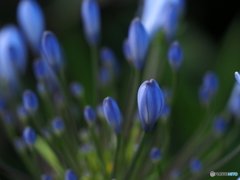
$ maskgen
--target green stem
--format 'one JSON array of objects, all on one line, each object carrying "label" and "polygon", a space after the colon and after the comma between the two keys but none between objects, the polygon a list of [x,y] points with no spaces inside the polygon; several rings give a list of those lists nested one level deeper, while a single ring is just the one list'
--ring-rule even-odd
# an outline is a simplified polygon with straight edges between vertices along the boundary
[{"label": "green stem", "polygon": [[141,142],[140,140],[139,146],[136,153],[135,153],[130,165],[125,176],[123,180],[131,180],[131,178],[134,173],[134,169],[136,165],[137,161],[140,156],[143,149],[145,145],[146,140],[148,136],[147,135],[145,132],[143,132],[141,138]]},{"label": "green stem", "polygon": [[93,82],[92,86],[93,90],[92,88],[93,94],[93,107],[95,108],[97,107],[98,99],[97,89],[98,83],[98,51],[96,46],[92,46],[91,49],[92,66],[92,79],[93,77],[92,84]]},{"label": "green stem", "polygon": [[42,128],[40,121],[41,123],[41,121],[38,115],[38,114],[37,110],[36,112],[34,112],[30,114],[32,121],[32,123],[34,127],[37,132],[41,132],[41,126]]},{"label": "green stem", "polygon": [[67,136],[67,133],[65,132],[61,132],[61,134],[56,135],[57,140],[60,147],[65,156],[65,160],[67,161],[68,166],[69,166],[74,169],[77,173],[79,176],[80,174],[80,169],[79,171],[77,160],[74,158],[76,155],[77,154],[72,152],[73,150],[70,152],[70,149],[72,149],[68,147],[72,147],[67,144],[68,141],[69,143],[69,140]]},{"label": "green stem", "polygon": [[160,180],[162,177],[162,170],[161,163],[159,162],[155,164],[155,166],[157,173],[159,177]]},{"label": "green stem", "polygon": [[42,172],[42,169],[40,164],[39,163],[38,157],[34,147],[31,147],[30,152],[31,150],[31,161],[32,159],[34,166],[35,164],[34,169],[34,173],[36,179],[37,177],[37,179],[41,176]]},{"label": "green stem", "polygon": [[121,135],[117,135],[117,144],[114,157],[114,165],[113,170],[111,175],[111,179],[112,179],[116,178],[117,174],[117,170],[118,160],[119,153],[121,144]]},{"label": "green stem", "polygon": [[[128,105],[130,96],[131,95],[132,83],[133,81],[134,83],[134,70],[131,66],[130,73],[130,75],[129,75],[125,84],[124,85],[125,89],[124,87],[125,93],[120,97],[124,100],[122,104],[122,108],[124,108]],[[127,111],[127,109],[124,110]],[[125,113],[126,115],[126,112]]]},{"label": "green stem", "polygon": [[178,72],[174,71],[173,70],[172,77],[172,89],[171,87],[172,91],[172,97],[170,103],[170,105],[173,105],[175,99],[176,93],[177,84],[178,78]]},{"label": "green stem", "polygon": [[104,173],[105,178],[107,175],[106,176],[106,171],[105,166],[106,168],[105,162],[103,157],[103,153],[101,147],[100,142],[96,135],[94,130],[94,126],[92,125],[89,126],[89,127],[91,135],[95,145],[98,158],[99,158],[100,163],[102,167],[102,170]]},{"label": "green stem", "polygon": [[126,141],[126,145],[128,143],[130,130],[132,126],[133,121],[131,121],[131,118],[133,114],[134,110],[134,109],[136,105],[137,90],[139,86],[140,76],[140,71],[136,69],[135,70],[134,75],[133,82],[130,94],[129,96],[128,103],[126,106],[126,116],[125,114],[126,119],[124,129],[125,129],[124,134],[124,140]]},{"label": "green stem", "polygon": [[34,166],[33,168],[31,161],[29,160],[31,160],[26,152],[25,151],[23,152],[19,152],[19,155],[21,159],[25,165],[32,176],[33,178],[35,175]]},{"label": "green stem", "polygon": [[164,141],[162,149],[162,151],[165,155],[165,151],[166,153],[169,146],[170,141],[170,137],[169,122],[167,121],[163,123],[164,133]]}]

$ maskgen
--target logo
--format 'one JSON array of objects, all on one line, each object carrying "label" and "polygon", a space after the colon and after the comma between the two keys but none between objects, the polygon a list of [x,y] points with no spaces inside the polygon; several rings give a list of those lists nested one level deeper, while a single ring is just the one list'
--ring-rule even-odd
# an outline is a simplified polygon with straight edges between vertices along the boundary
[{"label": "logo", "polygon": [[213,171],[211,171],[210,174],[211,177],[214,177],[215,176],[215,172]]}]

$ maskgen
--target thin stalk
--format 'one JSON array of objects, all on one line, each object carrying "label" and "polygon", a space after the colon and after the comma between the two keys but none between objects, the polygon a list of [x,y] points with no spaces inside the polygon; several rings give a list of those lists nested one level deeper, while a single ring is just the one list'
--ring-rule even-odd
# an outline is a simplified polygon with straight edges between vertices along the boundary
[{"label": "thin stalk", "polygon": [[170,103],[170,105],[173,105],[174,103],[175,98],[176,94],[177,87],[178,77],[178,72],[177,71],[173,71],[172,76],[172,86],[171,84],[172,88],[171,86],[172,92],[172,97]]},{"label": "thin stalk", "polygon": [[94,130],[94,126],[92,125],[89,126],[89,127],[93,142],[94,142],[96,149],[97,155],[99,159],[100,163],[102,167],[102,170],[104,173],[105,178],[107,176],[106,173],[106,169],[105,169],[106,167],[105,162],[103,157],[103,153],[102,151],[100,142],[96,135]]},{"label": "thin stalk", "polygon": [[[169,120],[170,122],[172,115],[172,113],[169,115],[168,115],[167,119],[164,123],[163,121],[164,131],[164,140],[165,138],[163,145],[162,150],[164,153],[167,152],[167,151],[169,147],[170,141],[170,124]],[[173,107],[174,105],[175,98],[176,94],[178,78],[178,73],[177,71],[173,71],[172,76],[172,95],[171,99],[169,103],[169,105]]]},{"label": "thin stalk", "polygon": [[62,132],[61,134],[56,135],[57,141],[57,142],[62,150],[65,156],[65,160],[66,160],[68,165],[74,169],[78,174],[79,175],[80,175],[78,164],[77,165],[76,159],[72,158],[76,156],[74,155],[76,154],[70,153],[68,146],[69,148],[69,144],[64,143],[69,141],[66,136],[66,132]]},{"label": "thin stalk", "polygon": [[33,160],[34,168],[34,172],[35,178],[39,178],[40,177],[42,173],[42,169],[40,164],[38,163],[40,162],[38,158],[37,154],[34,148],[35,147],[30,147],[31,149],[30,148],[31,158],[32,162]]},{"label": "thin stalk", "polygon": [[159,177],[160,180],[162,177],[162,170],[161,163],[159,162],[155,164],[156,171]]},{"label": "thin stalk", "polygon": [[[64,73],[63,69],[58,76],[59,81],[60,79],[61,85],[61,91],[63,92],[65,103],[64,107],[65,111],[65,117],[68,119],[69,123],[70,127],[71,125],[71,131],[73,135],[74,138],[74,134],[77,133],[77,125],[73,118],[72,117],[70,111],[70,99],[67,87],[67,83],[66,78],[64,74]],[[74,139],[74,143],[77,144],[77,142],[75,138],[72,139]]]},{"label": "thin stalk", "polygon": [[28,153],[27,155],[25,151],[23,152],[19,152],[19,155],[21,159],[25,165],[32,176],[33,178],[35,175],[34,166],[32,166],[32,164],[30,160],[31,160],[28,155]]},{"label": "thin stalk", "polygon": [[42,127],[38,116],[38,112],[36,111],[37,112],[33,112],[29,115],[31,116],[32,123],[34,127],[37,132],[41,132],[41,127]]},{"label": "thin stalk", "polygon": [[139,145],[139,146],[136,153],[135,153],[130,165],[125,176],[123,180],[127,180],[125,179],[131,180],[133,173],[134,175],[134,170],[136,166],[137,161],[140,156],[142,151],[145,146],[145,143],[148,136],[147,135],[145,132],[143,132],[141,138]]},{"label": "thin stalk", "polygon": [[169,122],[167,121],[163,123],[164,133],[164,141],[162,149],[162,151],[165,155],[165,151],[166,153],[168,148],[169,147],[170,141],[170,131]]},{"label": "thin stalk", "polygon": [[98,100],[98,96],[97,92],[98,86],[97,88],[98,84],[98,51],[96,46],[92,46],[91,49],[92,66],[92,76],[93,80],[92,81],[93,85],[92,83],[93,99],[93,107],[96,108],[97,106]]},{"label": "thin stalk", "polygon": [[117,169],[118,165],[117,167],[118,163],[119,154],[121,143],[121,135],[117,135],[117,144],[114,157],[114,165],[113,170],[111,175],[111,179],[112,179],[116,178],[117,174]]},{"label": "thin stalk", "polygon": [[124,129],[125,129],[124,134],[124,140],[126,141],[126,145],[128,142],[129,132],[132,132],[129,130],[132,126],[133,121],[131,121],[131,118],[133,114],[135,106],[136,106],[137,90],[139,86],[140,80],[140,71],[136,69],[134,69],[134,76],[132,84],[131,92],[128,93],[130,93],[127,106],[126,107],[126,116],[125,114],[126,119]]},{"label": "thin stalk", "polygon": [[[134,83],[134,70],[131,66],[130,73],[130,74],[127,81],[129,81],[125,84],[128,85],[125,87],[128,87],[123,90],[127,89],[126,90],[126,91],[122,97],[124,100],[122,104],[122,108],[124,108],[128,105],[130,96],[131,95],[132,83],[133,81]],[[127,108],[124,110],[127,111]],[[126,115],[126,112],[125,113]]]}]

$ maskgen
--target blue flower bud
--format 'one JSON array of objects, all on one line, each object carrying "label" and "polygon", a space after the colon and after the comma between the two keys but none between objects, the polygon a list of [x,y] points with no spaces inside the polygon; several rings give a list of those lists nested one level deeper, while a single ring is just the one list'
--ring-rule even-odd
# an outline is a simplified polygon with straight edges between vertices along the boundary
[{"label": "blue flower bud", "polygon": [[158,162],[162,157],[162,152],[157,148],[155,147],[151,149],[150,153],[150,157],[153,162]]},{"label": "blue flower bud", "polygon": [[65,180],[77,180],[77,176],[76,175],[73,171],[69,169],[69,170],[66,171],[65,176]]},{"label": "blue flower bud", "polygon": [[43,174],[41,177],[41,180],[52,180],[52,177],[51,176],[47,174]]},{"label": "blue flower bud", "polygon": [[104,47],[100,49],[100,58],[103,64],[107,67],[114,67],[114,62],[115,64],[116,59],[115,55],[111,49],[107,47]]},{"label": "blue flower bud", "polygon": [[96,45],[99,43],[100,37],[101,26],[100,21],[100,12],[99,7],[96,1],[94,0],[83,0],[82,3],[81,9],[81,13],[84,29],[85,35],[87,40],[90,45]]},{"label": "blue flower bud", "polygon": [[190,168],[193,173],[199,172],[200,171],[202,167],[202,163],[199,159],[195,158],[193,158],[190,162]]},{"label": "blue flower bud", "polygon": [[131,62],[131,58],[132,59],[130,50],[129,45],[128,39],[125,39],[123,43],[123,53],[126,59],[130,62]]},{"label": "blue flower bud", "polygon": [[142,69],[145,63],[145,59],[148,51],[149,45],[149,38],[147,33],[139,18],[135,18],[131,23],[128,34],[128,41],[129,49],[131,54],[132,62],[135,68],[140,69]]},{"label": "blue flower bud", "polygon": [[217,118],[214,120],[213,127],[213,128],[216,134],[219,135],[223,134],[226,130],[227,128],[227,123],[225,119],[221,118]]},{"label": "blue flower bud", "polygon": [[33,129],[30,127],[26,127],[24,130],[23,135],[24,141],[29,145],[33,145],[35,143],[37,136],[34,130],[35,129]]},{"label": "blue flower bud", "polygon": [[14,146],[17,151],[21,151],[25,150],[26,145],[22,138],[16,138],[14,141]]},{"label": "blue flower bud", "polygon": [[142,123],[142,127],[145,132],[150,132],[153,127],[155,123],[160,116],[164,106],[165,102],[164,96],[163,93],[158,84],[155,80],[151,79],[150,81],[146,81],[142,83],[140,87],[139,87],[137,100],[138,102],[138,107],[140,118]]},{"label": "blue flower bud", "polygon": [[51,32],[49,31],[45,31],[47,32],[44,32],[42,40],[42,46],[43,54],[46,59],[50,65],[53,69],[53,70],[57,72],[62,69],[64,60],[63,59],[63,55],[60,44],[59,44],[58,40],[55,35]]},{"label": "blue flower bud", "polygon": [[80,83],[74,82],[73,81],[70,85],[70,91],[72,95],[78,98],[83,96],[84,92],[84,88],[83,87]]},{"label": "blue flower bud", "polygon": [[60,133],[64,130],[65,126],[63,121],[60,117],[56,117],[52,122],[52,128],[54,132],[59,133]]},{"label": "blue flower bud", "polygon": [[237,72],[235,72],[235,78],[237,81],[240,86],[240,74]]},{"label": "blue flower bud", "polygon": [[119,75],[120,70],[117,59],[116,58],[114,53],[111,49],[107,47],[104,47],[100,49],[100,58],[104,67],[106,67],[110,72],[110,74],[114,74]]},{"label": "blue flower bud", "polygon": [[108,97],[104,99],[103,104],[103,111],[106,119],[113,131],[117,134],[119,134],[121,132],[122,116],[119,108],[116,102],[113,98],[109,97]]},{"label": "blue flower bud", "polygon": [[238,83],[235,83],[235,84],[229,99],[228,102],[228,110],[235,118],[240,119],[240,110],[239,112],[240,106],[240,87]]},{"label": "blue flower bud", "polygon": [[204,86],[207,90],[208,89],[209,92],[213,94],[218,90],[218,78],[215,73],[211,72],[208,72],[204,75],[203,80],[203,88]]},{"label": "blue flower bud", "polygon": [[177,28],[179,15],[179,6],[175,3],[168,3],[165,10],[165,21],[163,25],[163,27],[167,38],[170,42],[173,39]]},{"label": "blue flower bud", "polygon": [[45,61],[40,59],[36,59],[38,60],[35,60],[33,65],[33,69],[35,76],[38,80],[43,80],[47,78],[48,76],[48,69]]},{"label": "blue flower bud", "polygon": [[37,1],[33,0],[21,0],[18,6],[17,15],[17,19],[20,26],[24,33],[24,34],[35,52],[39,54],[40,48],[42,35],[45,28],[45,22],[44,18],[43,13]]},{"label": "blue flower bud", "polygon": [[17,108],[17,114],[18,118],[22,121],[26,121],[26,119],[27,119],[29,114],[28,113],[26,109],[23,105],[19,105]]},{"label": "blue flower bud", "polygon": [[171,66],[174,71],[175,71],[179,70],[180,66],[181,66],[183,57],[183,53],[179,43],[176,41],[172,43],[168,51],[168,59]]},{"label": "blue flower bud", "polygon": [[19,72],[23,74],[25,71],[27,63],[27,52],[26,48],[25,43],[19,30],[13,25],[8,25],[3,28],[0,32],[0,75],[1,79],[2,79],[8,82],[8,83],[17,85],[18,83],[17,78],[18,74],[17,73]]},{"label": "blue flower bud", "polygon": [[35,112],[37,110],[38,106],[38,99],[34,92],[30,90],[25,90],[23,94],[23,104],[26,110],[30,112]]},{"label": "blue flower bud", "polygon": [[[149,1],[150,0],[144,0],[144,3],[142,17],[142,21],[150,37],[153,38],[156,34],[157,32],[163,28],[167,28],[165,27],[170,25],[168,24],[174,22],[171,16],[171,12],[169,12],[170,4],[176,6],[177,10],[177,14],[178,13],[182,10],[182,5],[181,0],[160,0],[162,1],[157,0],[153,0]],[[174,26],[170,26],[173,28],[174,28]],[[169,29],[168,26],[167,29]],[[167,26],[166,24],[167,22]]]},{"label": "blue flower bud", "polygon": [[84,109],[84,117],[86,121],[91,122],[95,121],[96,119],[96,115],[94,109],[90,106],[86,106]]}]

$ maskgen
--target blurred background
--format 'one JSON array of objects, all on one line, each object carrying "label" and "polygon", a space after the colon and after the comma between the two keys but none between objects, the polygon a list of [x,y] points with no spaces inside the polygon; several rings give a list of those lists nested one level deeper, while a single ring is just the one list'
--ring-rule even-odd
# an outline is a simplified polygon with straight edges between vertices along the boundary
[{"label": "blurred background", "polygon": [[[198,99],[198,89],[202,81],[202,77],[205,72],[212,69],[220,77],[220,87],[217,99],[216,113],[220,113],[225,106],[235,80],[234,79],[233,73],[240,69],[240,8],[238,0],[187,0],[186,3],[185,13],[179,25],[179,32],[176,38],[181,42],[184,52],[184,62],[181,70],[176,102],[175,107],[179,107],[173,109],[174,115],[174,122],[172,126],[171,143],[171,150],[173,154],[180,148],[196,128],[203,117],[203,110]],[[53,31],[59,39],[65,51],[68,72],[67,77],[69,82],[76,80],[82,83],[87,91],[91,91],[91,84],[88,80],[91,75],[89,59],[89,49],[84,37],[80,16],[80,8],[81,0],[38,0],[39,3],[43,9],[47,25],[47,29]],[[128,65],[123,56],[122,49],[122,42],[127,36],[128,28],[132,18],[138,15],[141,10],[139,7],[140,2],[135,0],[98,0],[101,7],[102,23],[102,36],[101,46],[107,46],[113,49],[121,66],[122,76],[127,75],[129,70]],[[24,171],[24,167],[21,164],[11,144],[8,142],[2,127],[0,127],[0,161],[5,162],[16,168]],[[19,0],[0,0],[0,28],[7,24],[12,23],[16,24],[16,10]],[[239,165],[240,159],[240,155],[218,171],[227,172],[236,172],[240,173]],[[35,80],[32,71],[32,65],[33,59],[29,58],[28,69],[26,77],[30,84],[30,88],[35,89]],[[164,86],[169,86],[170,82],[168,76],[170,70],[168,66],[164,71],[164,78],[160,84]],[[0,178],[4,179],[4,174],[0,171]],[[90,95],[86,100],[91,101]],[[221,179],[219,176],[215,178]]]}]

